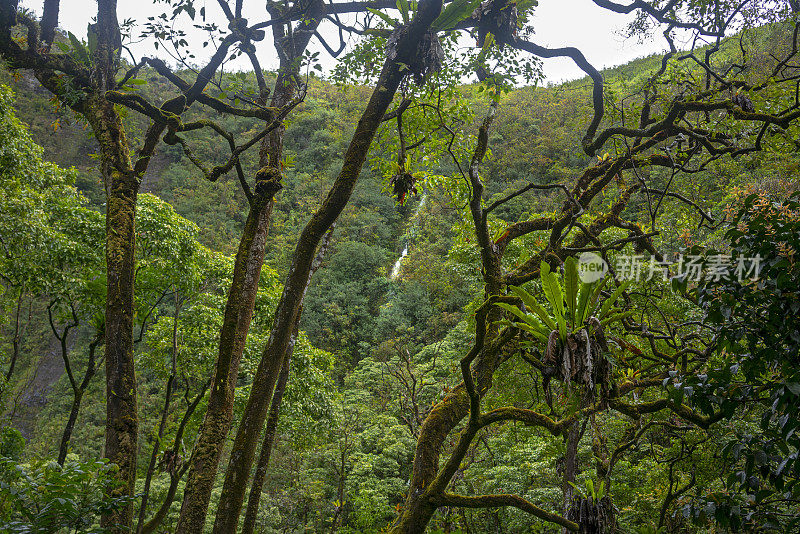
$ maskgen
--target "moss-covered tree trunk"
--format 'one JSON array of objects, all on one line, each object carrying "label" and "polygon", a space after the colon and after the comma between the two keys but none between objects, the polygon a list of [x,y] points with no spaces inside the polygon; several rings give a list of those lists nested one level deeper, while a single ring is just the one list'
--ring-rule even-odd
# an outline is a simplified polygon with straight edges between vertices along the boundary
[{"label": "moss-covered tree trunk", "polygon": [[279,374],[287,351],[294,325],[299,317],[299,311],[317,248],[323,236],[338,217],[348,202],[376,132],[410,64],[427,29],[441,10],[441,0],[422,1],[416,16],[403,33],[397,44],[397,56],[385,62],[376,86],[360,119],[344,157],[342,169],[322,205],[314,214],[299,236],[283,292],[276,311],[271,332],[257,369],[248,401],[234,443],[223,487],[214,528],[214,534],[226,534],[236,532],[256,450]]},{"label": "moss-covered tree trunk", "polygon": [[[253,199],[237,255],[233,281],[229,292],[224,321],[220,335],[220,348],[207,411],[192,457],[187,482],[190,491],[186,491],[176,532],[188,534],[201,531],[206,520],[207,510],[223,447],[232,423],[235,389],[239,368],[251,322],[265,250],[274,196],[280,189],[280,166],[285,128],[280,125],[267,136],[262,144],[259,157],[261,168],[272,170],[263,174],[270,179],[268,183],[260,180],[255,187],[256,195]],[[275,83],[271,106],[280,108],[290,103],[296,92],[293,71],[282,70]]]},{"label": "moss-covered tree trunk", "polygon": [[258,514],[263,486],[266,477],[273,444],[275,439],[280,413],[281,404],[288,380],[290,368],[290,363],[294,345],[297,338],[297,329],[290,343],[290,346],[283,364],[279,378],[276,385],[259,457],[253,479],[247,505],[244,521],[242,527],[242,534],[253,534]]},{"label": "moss-covered tree trunk", "polygon": [[427,490],[437,475],[441,450],[448,435],[469,412],[469,399],[465,389],[461,386],[454,390],[443,400],[434,406],[420,428],[414,460],[410,486],[400,515],[388,531],[392,534],[412,534],[424,532],[437,508],[430,500]]},{"label": "moss-covered tree trunk", "polygon": [[[139,181],[131,162],[129,146],[121,120],[112,103],[105,99],[101,89],[84,101],[83,112],[92,128],[100,148],[102,173],[106,191],[106,246],[107,288],[105,322],[106,346],[105,368],[106,372],[106,423],[104,456],[119,467],[117,477],[121,485],[113,490],[114,496],[133,495],[136,476],[138,431],[137,388],[133,352],[135,254],[135,215]],[[116,532],[129,532],[132,525],[134,504],[132,498],[120,508],[103,517],[102,525]],[[97,57],[102,57],[112,41],[98,45]],[[113,83],[112,74],[105,69],[102,75],[108,78],[107,83]],[[113,8],[113,19],[116,20],[115,2]],[[111,9],[109,5],[104,5],[105,10]],[[98,13],[103,13],[104,9],[99,8]]]},{"label": "moss-covered tree trunk", "polygon": [[254,197],[243,231],[236,257],[232,283],[229,291],[220,335],[219,352],[206,413],[190,462],[185,493],[176,532],[193,533],[202,531],[222,449],[225,443],[232,419],[234,396],[239,367],[251,321],[262,267],[271,212],[274,189],[267,195]]},{"label": "moss-covered tree trunk", "polygon": [[[259,509],[261,495],[268,468],[271,455],[271,450],[274,444],[280,415],[282,401],[287,385],[290,372],[290,365],[293,352],[297,341],[299,330],[299,321],[295,321],[292,337],[284,359],[282,368],[275,388],[259,457],[251,486],[242,530],[242,534],[252,534],[254,531]],[[307,290],[313,276],[323,260],[331,241],[334,228],[332,226],[324,238],[308,278],[305,291]]]},{"label": "moss-covered tree trunk", "polygon": [[[117,466],[118,485],[112,491],[112,497],[132,497],[136,480],[138,425],[136,380],[133,355],[135,253],[135,212],[140,178],[145,172],[165,125],[160,123],[150,125],[135,168],[131,160],[131,150],[119,114],[110,100],[117,89],[117,77],[122,49],[120,28],[117,16],[117,0],[97,0],[97,21],[89,26],[96,38],[90,58],[80,61],[70,54],[49,54],[58,19],[59,0],[45,0],[45,11],[41,26],[28,12],[17,11],[18,1],[2,0],[0,4],[0,51],[12,69],[31,69],[43,86],[62,99],[69,94],[69,106],[88,120],[99,147],[101,170],[106,190],[106,238],[107,294],[105,321],[106,349],[106,402],[105,457]],[[224,40],[209,64],[199,73],[197,83],[187,89],[187,94],[164,103],[164,112],[179,113],[200,94],[215,70],[226,56],[230,41]],[[101,524],[111,532],[132,532],[134,499],[130,498],[119,508],[103,516]],[[14,41],[11,33],[19,21],[28,33],[24,40]]]},{"label": "moss-covered tree trunk", "polygon": [[[235,389],[239,367],[250,325],[263,261],[274,196],[280,190],[281,164],[285,127],[280,125],[269,133],[262,142],[259,157],[261,169],[255,185],[255,193],[238,251],[233,280],[226,305],[225,318],[220,336],[220,349],[206,415],[192,457],[187,480],[187,487],[176,532],[189,534],[202,531],[223,447],[232,423]],[[276,47],[283,48],[281,68],[276,80],[270,106],[279,109],[291,103],[297,92],[296,76],[298,71],[298,62],[322,16],[310,19],[304,31],[298,31],[289,42],[285,42],[282,26],[277,24],[273,29]],[[266,89],[263,78],[259,76],[262,100],[266,101]],[[323,4],[317,1],[310,13],[321,13]],[[255,69],[259,71],[258,62],[251,55]]]},{"label": "moss-covered tree trunk", "polygon": [[[106,354],[106,418],[105,457],[118,466],[118,478],[124,484],[116,493],[133,496],[136,473],[138,431],[137,390],[133,353],[135,242],[134,218],[138,188],[138,180],[130,174],[114,170],[110,173],[110,185],[107,200],[107,228],[106,251],[108,286],[105,320],[107,341]],[[123,532],[132,523],[133,501],[106,517],[103,524],[107,527],[118,526]]]},{"label": "moss-covered tree trunk", "polygon": [[[135,256],[135,216],[139,179],[132,166],[130,148],[121,119],[114,106],[104,97],[107,91],[115,88],[121,42],[116,0],[97,0],[97,22],[93,27],[97,35],[97,46],[92,57],[94,92],[83,104],[83,113],[91,125],[100,148],[102,174],[105,182],[107,210],[106,215],[106,244],[107,288],[105,322],[106,348],[106,402],[105,457],[118,467],[117,477],[121,485],[113,490],[114,496],[133,496],[136,478],[138,439],[137,387],[133,351]],[[134,499],[128,499],[122,506],[102,518],[101,525],[115,532],[131,532],[134,513]]]},{"label": "moss-covered tree trunk", "polygon": [[[134,292],[135,262],[135,212],[139,181],[131,173],[126,173],[115,169],[110,172],[107,202],[106,258],[107,264],[107,301],[105,318],[106,330],[106,408],[105,457],[118,466],[118,478],[124,484],[116,493],[133,496],[136,477],[138,430],[137,393],[133,352]],[[128,531],[133,517],[133,502],[129,501],[118,511],[106,516],[103,525],[107,527],[119,527],[120,532]],[[115,135],[121,134],[121,130],[116,130]]]},{"label": "moss-covered tree trunk", "polygon": [[[408,534],[424,532],[436,509],[433,498],[444,492],[468,447],[457,448],[448,462],[448,468],[440,472],[439,461],[446,439],[462,420],[471,413],[470,395],[464,382],[440,402],[433,407],[421,426],[416,448],[410,485],[401,513],[389,530],[392,534]],[[479,174],[479,167],[488,149],[488,131],[494,119],[497,105],[491,107],[478,133],[478,138],[469,169],[469,175],[472,191],[469,205],[481,257],[485,299],[502,293],[503,283],[500,251],[491,239],[483,206],[483,184]],[[481,398],[491,389],[493,374],[497,367],[499,347],[496,309],[478,310],[474,345],[462,361],[462,371],[474,376],[474,389],[477,400]],[[463,433],[474,436],[477,429],[467,426]]]},{"label": "moss-covered tree trunk", "polygon": [[[47,53],[51,43],[47,41],[57,23],[58,1],[47,0],[43,34],[45,41],[41,41],[39,24],[25,12],[17,12],[18,1],[0,1],[0,51],[13,69],[31,69],[43,86],[61,98],[67,91],[74,97],[69,106],[88,120],[99,147],[100,167],[106,190],[106,240],[107,294],[105,320],[107,417],[104,455],[118,467],[117,476],[120,485],[113,490],[113,496],[132,496],[136,475],[138,420],[136,401],[136,382],[133,358],[134,280],[135,268],[135,210],[139,185],[138,173],[133,170],[129,145],[120,116],[106,96],[107,91],[115,88],[121,43],[116,0],[98,0],[96,24],[90,26],[96,35],[96,46],[89,61],[79,63],[69,55]],[[133,500],[129,499],[118,509],[102,517],[102,524],[113,532],[130,532],[133,513]],[[27,31],[24,48],[11,38],[12,29],[21,18]]]}]

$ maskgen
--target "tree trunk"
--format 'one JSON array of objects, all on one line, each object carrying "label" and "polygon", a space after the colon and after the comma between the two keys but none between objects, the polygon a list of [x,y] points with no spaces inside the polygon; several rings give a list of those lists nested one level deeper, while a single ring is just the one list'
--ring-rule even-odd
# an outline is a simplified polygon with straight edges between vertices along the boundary
[{"label": "tree trunk", "polygon": [[427,497],[426,491],[438,472],[440,452],[448,435],[469,412],[469,399],[462,385],[457,388],[433,408],[421,426],[415,456],[409,490],[401,514],[388,531],[392,534],[412,534],[424,532],[436,509]]},{"label": "tree trunk", "polygon": [[[274,195],[282,187],[277,182],[270,185],[267,198],[254,197],[241,240],[234,271],[234,277],[226,306],[225,319],[220,335],[220,350],[207,411],[190,463],[187,485],[193,490],[185,493],[176,533],[192,533],[201,531],[206,520],[207,510],[223,447],[232,423],[234,395],[239,366],[248,333],[257,291],[257,285],[262,266]],[[259,154],[260,168],[280,169],[285,127],[281,125],[275,129],[263,140]],[[297,89],[292,75],[297,68],[294,63],[290,66],[283,65],[276,81],[270,106],[280,108],[290,103]],[[268,93],[263,80],[259,77],[260,89],[259,103],[265,104]],[[296,35],[297,47],[304,50],[312,32],[307,37]],[[281,25],[276,25],[273,31],[276,36],[276,46],[280,46]],[[253,58],[254,70],[259,66]]]},{"label": "tree trunk", "polygon": [[156,531],[166,517],[177,492],[178,487],[180,480],[185,472],[185,470],[182,470],[173,475],[170,475],[170,484],[164,500],[161,505],[150,520],[143,525],[141,530],[141,534],[151,534]]},{"label": "tree trunk", "polygon": [[[152,534],[159,526],[168,513],[176,493],[178,485],[183,476],[189,468],[189,464],[187,463],[175,473],[170,473],[170,485],[165,498],[161,505],[152,518],[143,525],[141,529],[141,534]],[[174,437],[172,451],[177,452],[181,443],[186,426],[200,401],[204,398],[207,390],[210,385],[210,380],[203,387],[193,400],[189,402],[186,410],[182,418]],[[188,395],[188,385],[186,394]]]},{"label": "tree trunk", "polygon": [[[577,469],[577,459],[578,445],[581,436],[578,421],[572,423],[566,435],[566,447],[564,459],[564,471],[562,484],[563,500],[563,512],[565,517],[569,517],[569,513],[572,503],[574,493],[574,489],[573,485],[576,479]],[[565,528],[561,530],[565,534],[569,531]]]},{"label": "tree trunk", "polygon": [[[226,310],[226,318],[220,337],[220,356],[217,365],[206,417],[192,457],[187,486],[192,488],[192,492],[186,492],[176,532],[188,534],[201,531],[205,522],[208,505],[222,450],[232,421],[233,401],[238,369],[248,332],[257,290],[258,276],[240,280],[237,285],[236,270]],[[307,29],[295,33],[292,40],[294,50],[284,51],[289,63],[282,61],[281,70],[276,81],[271,106],[279,108],[290,103],[296,92],[295,75],[298,66],[294,61],[305,49],[320,20],[313,20]],[[251,206],[251,213],[256,219],[255,235],[248,235],[247,224],[240,245],[240,254],[245,243],[249,242],[248,269],[255,270],[260,274],[273,202],[272,198],[281,186],[276,183],[271,186],[268,199],[255,210]],[[285,127],[282,125],[272,131],[263,141],[259,156],[261,168],[280,169]],[[283,47],[282,26],[277,24],[273,29],[277,46]],[[227,381],[229,391],[216,386],[218,380],[223,383]],[[239,316],[239,322],[228,323],[229,310],[232,317]],[[265,101],[267,93],[265,87],[261,87],[261,99]],[[238,303],[233,301],[236,292],[243,294]],[[319,10],[322,2],[315,2],[312,11]],[[236,346],[231,348],[231,338],[235,338]],[[237,268],[240,259],[237,254]],[[255,202],[263,202],[256,197]]]},{"label": "tree trunk", "polygon": [[[73,400],[69,418],[62,435],[61,441],[59,449],[58,463],[63,466],[68,450],[69,444],[76,420],[78,416],[83,396],[90,382],[96,373],[95,358],[96,348],[103,342],[104,338],[103,332],[99,332],[89,346],[89,355],[87,361],[87,366],[80,386],[75,383],[70,371],[70,380],[73,390]],[[65,359],[65,365],[69,366],[69,362],[66,357],[66,353],[61,353]],[[64,346],[66,340],[63,340],[61,345]]]},{"label": "tree trunk", "polygon": [[[297,340],[299,328],[299,321],[295,321],[293,333],[275,390],[269,416],[254,478],[252,483],[244,523],[242,529],[242,534],[252,534],[258,514],[260,499],[280,416],[280,409],[289,377],[291,359]],[[304,295],[310,285],[311,279],[323,260],[329,246],[334,227],[332,226],[324,238],[308,278]]]},{"label": "tree trunk", "polygon": [[[446,439],[461,421],[470,414],[470,396],[463,382],[440,402],[433,407],[420,428],[409,489],[402,511],[388,532],[394,534],[424,532],[437,507],[431,502],[432,493],[444,492],[477,430],[468,424],[459,440],[459,445],[448,462],[445,473],[439,472],[439,458]],[[482,195],[484,187],[479,174],[479,166],[485,156],[488,145],[488,131],[496,113],[496,103],[490,109],[479,131],[477,145],[473,153],[469,171],[472,193],[469,204],[481,256],[485,299],[502,292],[502,270],[499,253],[490,236],[484,212]],[[469,353],[462,361],[462,374],[465,369],[474,376],[475,393],[480,400],[491,387],[493,374],[498,364],[497,310],[493,307],[476,315],[476,325],[475,343]],[[432,488],[435,481],[438,487]]]},{"label": "tree trunk", "polygon": [[68,444],[78,412],[83,391],[77,383],[74,375],[69,357],[68,337],[71,330],[79,326],[79,320],[73,307],[72,310],[72,321],[67,323],[60,333],[54,322],[52,311],[56,301],[52,301],[47,308],[48,319],[51,330],[60,343],[60,352],[62,360],[64,364],[64,369],[73,391],[73,400],[69,418],[65,429],[63,433],[59,449],[58,463],[63,466],[67,451]]},{"label": "tree trunk", "polygon": [[[135,213],[139,182],[132,169],[128,145],[120,118],[111,103],[93,94],[85,104],[85,114],[92,127],[101,149],[101,169],[105,180],[107,197],[106,230],[107,293],[105,321],[106,343],[106,416],[105,457],[119,467],[117,477],[122,485],[111,493],[115,497],[133,495],[136,475],[138,430],[137,391],[133,354],[134,294],[135,255]],[[117,532],[130,532],[133,518],[133,499],[123,506],[103,517],[102,525]]]},{"label": "tree trunk", "polygon": [[15,312],[15,318],[12,342],[12,353],[8,369],[5,375],[5,383],[9,382],[13,374],[17,360],[18,360],[21,338],[21,333],[20,316],[22,304],[24,296],[24,286],[22,286],[19,291],[19,295]]},{"label": "tree trunk", "polygon": [[362,115],[344,158],[342,169],[324,202],[301,232],[281,298],[275,313],[272,330],[255,375],[250,395],[234,442],[217,513],[213,534],[227,534],[236,532],[256,448],[272,398],[274,387],[283,364],[293,327],[298,318],[302,298],[318,245],[324,234],[335,221],[348,202],[375,134],[406,71],[400,67],[409,64],[430,24],[441,11],[441,0],[431,0],[420,3],[419,11],[397,46],[397,57],[386,61],[371,99]]},{"label": "tree trunk", "polygon": [[[133,495],[136,477],[138,430],[137,391],[133,353],[133,335],[135,248],[135,234],[134,221],[138,182],[132,175],[125,175],[114,169],[111,174],[111,185],[107,201],[107,242],[106,251],[108,280],[106,316],[106,399],[107,403],[106,422],[105,457],[119,467],[117,478],[122,482],[122,487],[113,492],[114,496]],[[133,499],[104,518],[103,526],[113,528],[118,532],[129,532],[133,519]]]},{"label": "tree trunk", "polygon": [[294,337],[290,344],[275,390],[257,466],[252,482],[245,516],[242,528],[242,534],[253,534],[258,513],[261,496],[278,424],[281,404],[289,376],[290,362],[297,335],[297,327],[295,327]]},{"label": "tree trunk", "polygon": [[63,467],[68,450],[69,443],[79,411],[84,391],[80,389],[73,392],[73,398],[69,417],[62,434],[57,462],[57,463]]},{"label": "tree trunk", "polygon": [[191,489],[185,492],[176,532],[191,534],[202,531],[220,457],[232,421],[234,396],[239,367],[250,325],[262,267],[271,212],[273,191],[269,197],[255,197],[245,225],[236,258],[232,283],[230,288],[220,335],[219,353],[207,409],[199,436],[191,457],[186,487]]}]

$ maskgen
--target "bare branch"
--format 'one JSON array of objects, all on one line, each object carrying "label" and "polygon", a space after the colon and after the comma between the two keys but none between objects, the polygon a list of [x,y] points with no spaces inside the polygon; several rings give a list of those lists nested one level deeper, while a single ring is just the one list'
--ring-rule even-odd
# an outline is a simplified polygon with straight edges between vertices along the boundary
[{"label": "bare branch", "polygon": [[546,521],[560,525],[570,531],[575,532],[579,531],[579,525],[556,514],[547,511],[535,505],[529,501],[517,495],[509,494],[495,494],[476,496],[465,496],[447,493],[432,499],[434,503],[440,506],[448,506],[464,508],[484,508],[513,507]]}]

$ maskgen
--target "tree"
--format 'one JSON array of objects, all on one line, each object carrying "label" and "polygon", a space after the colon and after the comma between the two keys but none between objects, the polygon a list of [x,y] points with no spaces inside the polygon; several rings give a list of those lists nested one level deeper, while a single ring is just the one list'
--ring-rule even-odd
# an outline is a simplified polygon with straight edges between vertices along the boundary
[{"label": "tree", "polygon": [[[33,142],[28,131],[15,116],[12,108],[13,94],[3,85],[0,89],[0,140],[3,164],[0,170],[0,184],[5,193],[1,202],[0,237],[2,241],[2,283],[7,295],[3,296],[14,301],[14,326],[12,334],[12,351],[4,375],[6,383],[12,377],[19,355],[21,329],[20,309],[26,296],[32,294],[40,295],[56,288],[62,289],[80,275],[70,269],[88,253],[85,264],[90,264],[93,258],[85,246],[92,236],[93,213],[82,206],[84,200],[74,189],[75,174],[42,161],[42,149]],[[54,247],[60,255],[60,265],[51,253]]]},{"label": "tree", "polygon": [[273,389],[282,366],[294,322],[296,322],[318,243],[344,208],[351,194],[376,131],[383,121],[397,89],[406,74],[401,66],[417,61],[420,40],[427,34],[429,26],[441,11],[441,2],[421,2],[418,13],[398,35],[394,55],[386,60],[373,93],[364,111],[344,157],[342,169],[324,202],[301,232],[281,299],[277,308],[273,328],[254,379],[254,384],[233,447],[233,451],[226,475],[215,525],[215,532],[230,532],[236,529],[257,441],[269,407]]},{"label": "tree", "polygon": [[[777,147],[795,131],[798,112],[794,102],[776,104],[782,98],[768,87],[791,85],[787,64],[797,51],[790,43],[784,55],[773,62],[765,78],[747,79],[740,70],[726,68],[714,56],[725,47],[724,35],[732,23],[744,21],[740,7],[681,5],[685,12],[672,2],[663,10],[638,2],[626,6],[598,0],[597,4],[618,12],[640,12],[637,24],[664,24],[669,44],[672,32],[680,27],[715,40],[703,55],[693,50],[679,57],[674,46],[655,75],[637,89],[643,103],[631,108],[613,101],[608,112],[609,128],[599,130],[606,113],[602,79],[576,49],[549,50],[519,38],[510,38],[506,43],[542,57],[568,56],[584,69],[594,82],[594,114],[581,143],[590,156],[608,146],[616,147],[585,170],[573,186],[529,184],[491,203],[484,203],[480,166],[487,153],[489,133],[498,106],[495,99],[479,128],[474,153],[463,177],[472,185],[466,196],[481,262],[485,301],[475,311],[475,342],[461,361],[462,382],[429,412],[420,430],[411,482],[404,506],[390,532],[418,532],[424,530],[438,507],[492,508],[509,505],[575,532],[600,520],[599,528],[611,528],[597,509],[588,513],[558,515],[514,494],[460,495],[447,490],[478,433],[491,425],[515,421],[567,439],[567,444],[575,443],[574,425],[608,407],[634,419],[666,409],[699,428],[706,428],[726,415],[718,411],[706,415],[692,410],[674,396],[660,397],[653,391],[647,401],[626,400],[626,395],[638,398],[652,388],[658,388],[671,369],[688,367],[687,361],[706,354],[709,340],[702,338],[696,347],[689,323],[666,325],[654,316],[624,321],[626,335],[640,335],[659,365],[639,367],[634,361],[645,354],[633,344],[621,343],[625,351],[630,350],[636,378],[611,384],[608,394],[593,402],[579,402],[574,409],[542,411],[510,405],[483,411],[481,405],[494,388],[494,374],[510,358],[519,353],[544,377],[547,367],[543,349],[533,358],[518,345],[518,328],[501,328],[497,302],[515,302],[517,297],[506,295],[507,287],[527,282],[538,276],[542,259],[553,269],[580,252],[595,251],[604,255],[629,243],[659,259],[664,259],[652,244],[659,208],[665,198],[689,200],[673,190],[681,173],[698,173],[719,159],[758,152],[766,147],[765,132],[775,131]],[[523,193],[543,189],[561,190],[567,198],[558,214],[513,222],[498,232],[488,218],[495,209]],[[512,241],[535,232],[541,232],[547,245],[508,268],[504,256]],[[634,194],[647,195],[649,219],[647,231],[625,216]],[[667,168],[667,179],[661,189],[648,184],[640,169]],[[614,201],[610,205],[593,207],[599,192],[615,189]],[[758,20],[775,15],[767,9],[746,12]],[[598,478],[607,478],[610,465],[598,463]],[[773,112],[758,112],[749,95],[758,100],[758,109],[773,105]],[[637,181],[627,186],[622,175],[631,173]],[[629,307],[642,302],[626,296]],[[664,338],[649,332],[667,330]],[[683,84],[670,92],[670,82]],[[445,445],[452,434],[456,445]],[[438,462],[441,454],[447,455],[443,465]],[[665,91],[656,85],[666,80]],[[700,68],[684,66],[688,60]],[[626,450],[623,442],[616,453]]]},{"label": "tree", "polygon": [[[167,75],[182,93],[156,106],[126,91],[146,62],[132,65],[119,80],[124,33],[116,15],[116,0],[98,2],[97,23],[89,25],[89,46],[70,36],[70,45],[61,42],[53,52],[60,4],[58,0],[46,1],[42,21],[37,21],[27,13],[18,11],[16,1],[10,0],[0,4],[0,51],[12,69],[30,69],[41,83],[66,105],[86,119],[100,147],[101,171],[105,181],[107,199],[106,254],[108,279],[105,325],[106,340],[107,421],[105,455],[119,467],[123,494],[132,495],[136,475],[138,428],[135,372],[133,362],[133,337],[135,246],[135,212],[139,183],[162,136],[167,131],[167,142],[180,143],[176,131],[184,129],[178,116],[198,100],[211,108],[243,116],[257,117],[267,122],[266,128],[242,147],[236,147],[231,137],[231,158],[225,166],[215,168],[206,175],[212,180],[235,168],[244,180],[237,156],[275,129],[281,121],[263,101],[246,109],[240,109],[203,93],[213,75],[228,56],[229,49],[237,43],[249,50],[251,39],[263,39],[263,34],[244,25],[232,24],[230,34],[221,41],[214,55],[191,83],[173,75],[160,60],[152,60],[150,65]],[[258,228],[264,236],[268,213],[264,211],[276,189],[268,186],[257,189],[257,208],[252,215],[243,239],[242,256],[234,283],[228,333],[221,344],[224,373],[216,383],[223,395],[222,418],[228,410],[223,398],[232,398],[232,389],[222,385],[229,373],[225,358],[233,339],[246,337],[258,273],[246,285],[242,281],[246,270],[260,269],[263,250],[251,254],[250,245]],[[126,105],[151,119],[135,164],[130,158],[130,145],[117,104]],[[133,510],[130,502],[104,519],[104,524],[126,529],[131,527]],[[194,7],[179,2],[174,15],[186,11],[195,16]],[[245,293],[244,312],[238,313],[241,290]],[[216,456],[212,453],[211,471],[216,471]],[[15,28],[19,22],[24,28],[21,33]],[[242,15],[239,1],[236,15]]]},{"label": "tree", "polygon": [[[0,52],[13,69],[30,69],[41,83],[65,104],[83,117],[91,127],[100,149],[100,167],[105,183],[107,199],[106,249],[107,281],[105,329],[106,341],[107,417],[105,455],[117,466],[123,494],[132,495],[135,481],[138,432],[138,416],[136,406],[136,383],[133,359],[133,337],[135,246],[134,218],[139,183],[169,119],[199,98],[211,75],[227,55],[228,48],[237,38],[233,37],[222,43],[219,50],[186,93],[164,103],[155,113],[161,120],[150,124],[135,164],[131,158],[131,148],[119,112],[110,96],[128,83],[142,67],[136,65],[118,80],[123,37],[116,11],[116,0],[103,0],[98,3],[96,23],[90,26],[89,47],[74,38],[58,52],[53,51],[60,4],[59,0],[47,0],[41,22],[17,10],[17,1],[9,0],[0,4]],[[125,529],[131,526],[133,510],[131,501],[104,519],[104,524]],[[19,22],[25,29],[21,35],[16,27]]]},{"label": "tree", "polygon": [[[47,312],[50,328],[59,342],[61,355],[73,394],[69,417],[62,434],[57,461],[62,467],[66,459],[69,443],[83,396],[100,363],[96,358],[96,349],[104,341],[101,313],[103,307],[105,275],[101,257],[95,245],[103,233],[100,214],[86,207],[86,200],[74,187],[75,173],[41,161],[42,149],[33,143],[26,128],[17,120],[10,109],[11,95],[9,89],[3,86],[3,131],[9,136],[3,144],[6,153],[2,184],[5,192],[0,233],[4,251],[3,270],[3,286],[16,292],[11,360],[5,374],[6,384],[10,380],[20,353],[20,309],[25,295],[32,299],[43,298],[48,301]],[[78,376],[69,352],[69,334],[87,322],[93,322],[94,332],[82,378]]]},{"label": "tree", "polygon": [[716,332],[715,361],[701,374],[676,373],[671,385],[677,393],[691,392],[690,403],[701,413],[711,414],[720,411],[730,418],[736,413],[750,413],[759,423],[760,433],[742,432],[727,436],[724,443],[725,471],[720,474],[728,491],[706,496],[686,506],[686,512],[700,520],[712,518],[724,527],[738,529],[767,524],[788,532],[797,527],[798,519],[792,512],[798,483],[796,420],[791,414],[796,412],[800,395],[796,365],[800,352],[797,332],[792,320],[798,316],[797,282],[798,268],[795,257],[798,249],[798,192],[786,198],[774,198],[766,190],[736,198],[735,216],[726,226],[725,236],[730,247],[724,251],[694,249],[710,264],[724,254],[736,267],[745,261],[749,272],[754,258],[758,258],[758,271],[707,278],[690,291],[705,312],[704,321]]}]

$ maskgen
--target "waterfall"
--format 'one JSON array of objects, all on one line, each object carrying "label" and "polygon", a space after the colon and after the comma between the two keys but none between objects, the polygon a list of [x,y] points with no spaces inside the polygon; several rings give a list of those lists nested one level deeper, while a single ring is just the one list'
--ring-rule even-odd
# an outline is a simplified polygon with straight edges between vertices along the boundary
[{"label": "waterfall", "polygon": [[390,274],[390,279],[395,280],[400,272],[402,261],[408,254],[410,241],[414,233],[414,226],[427,199],[427,192],[423,192],[422,196],[410,219],[410,229],[408,233],[408,237],[405,245],[400,255],[394,264]]},{"label": "waterfall", "polygon": [[398,258],[393,267],[390,275],[390,279],[394,279],[398,276],[403,258],[407,255],[408,251],[408,245],[406,245],[403,250],[401,254]]}]

